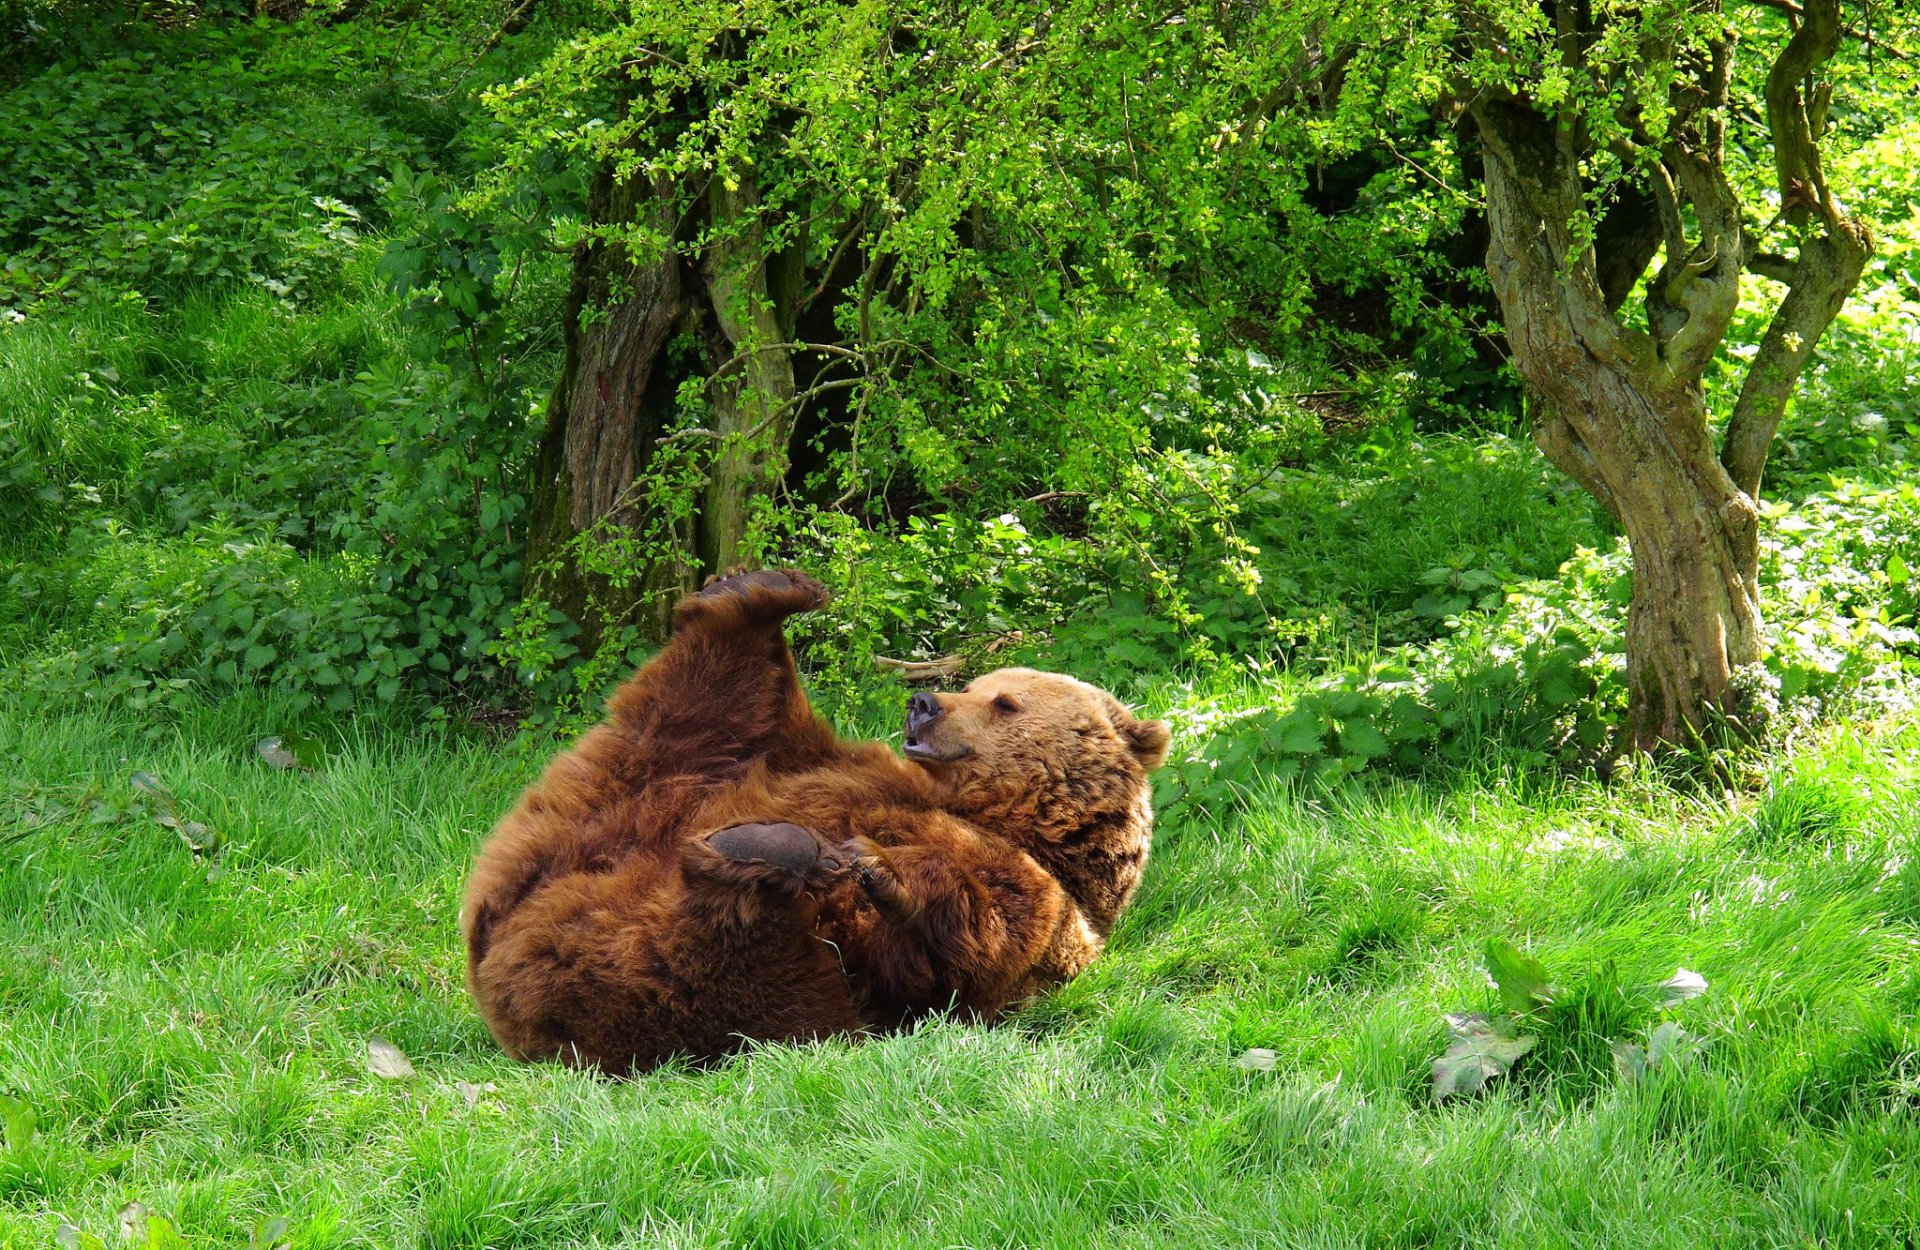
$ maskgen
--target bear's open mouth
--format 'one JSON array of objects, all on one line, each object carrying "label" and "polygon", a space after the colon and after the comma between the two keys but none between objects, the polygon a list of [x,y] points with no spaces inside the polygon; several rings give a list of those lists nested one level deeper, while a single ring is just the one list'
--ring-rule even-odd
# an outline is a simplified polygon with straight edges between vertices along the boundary
[{"label": "bear's open mouth", "polygon": [[972,753],[969,747],[962,746],[955,748],[940,748],[923,738],[910,734],[905,737],[902,753],[909,758],[920,762],[935,763],[951,762]]}]

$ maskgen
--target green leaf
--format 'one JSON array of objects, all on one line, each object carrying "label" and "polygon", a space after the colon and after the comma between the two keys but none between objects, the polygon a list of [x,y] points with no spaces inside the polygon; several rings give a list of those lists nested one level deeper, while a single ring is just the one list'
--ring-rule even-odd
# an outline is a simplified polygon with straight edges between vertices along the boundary
[{"label": "green leaf", "polygon": [[144,771],[135,771],[129,778],[129,782],[134,788],[152,796],[170,807],[174,801],[170,790],[152,774]]},{"label": "green leaf", "polygon": [[1675,1067],[1690,1060],[1702,1048],[1702,1041],[1688,1034],[1677,1021],[1666,1021],[1649,1030],[1644,1047],[1636,1043],[1618,1041],[1611,1043],[1616,1070],[1623,1080],[1632,1081],[1644,1078],[1649,1073]]},{"label": "green leaf", "polygon": [[4,1141],[9,1152],[17,1154],[25,1150],[38,1136],[38,1117],[31,1105],[19,1098],[8,1095],[0,1095],[0,1126],[4,1126]]},{"label": "green leaf", "polygon": [[1904,561],[1898,553],[1894,553],[1889,557],[1885,567],[1886,574],[1890,584],[1896,587],[1906,584],[1910,578],[1910,570]]},{"label": "green leaf", "polygon": [[1432,1072],[1433,1095],[1436,1104],[1452,1096],[1477,1092],[1487,1081],[1506,1074],[1517,1060],[1533,1048],[1537,1039],[1531,1036],[1507,1036],[1496,1029],[1482,1014],[1455,1014],[1446,1016],[1452,1039],[1445,1053],[1434,1061]]},{"label": "green leaf", "polygon": [[184,1250],[189,1244],[167,1217],[148,1213],[145,1222],[145,1240],[140,1244],[143,1250]]},{"label": "green leaf", "polygon": [[1630,1082],[1642,1079],[1648,1070],[1648,1058],[1644,1048],[1633,1042],[1615,1040],[1609,1043],[1616,1074],[1624,1081]]},{"label": "green leaf", "polygon": [[1392,748],[1385,736],[1368,721],[1356,718],[1341,722],[1340,740],[1343,750],[1366,759],[1374,759],[1388,754]]},{"label": "green leaf", "polygon": [[1543,965],[1536,959],[1522,953],[1511,943],[1501,938],[1491,938],[1486,945],[1486,965],[1489,976],[1499,991],[1503,1004],[1516,1015],[1524,1015],[1554,1001],[1554,993]]},{"label": "green leaf", "polygon": [[1268,742],[1275,749],[1284,753],[1301,755],[1314,754],[1322,749],[1323,737],[1316,717],[1303,709],[1296,709],[1281,720],[1268,735]]}]

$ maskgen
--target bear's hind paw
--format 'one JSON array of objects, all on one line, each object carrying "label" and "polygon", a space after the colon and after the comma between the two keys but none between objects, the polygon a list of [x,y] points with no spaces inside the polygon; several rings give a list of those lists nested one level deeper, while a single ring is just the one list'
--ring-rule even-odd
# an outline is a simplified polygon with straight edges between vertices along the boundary
[{"label": "bear's hind paw", "polygon": [[681,603],[676,614],[681,622],[692,616],[706,615],[730,605],[737,608],[749,623],[777,623],[795,614],[814,610],[826,604],[831,597],[830,592],[817,580],[796,569],[732,570],[708,579],[702,589]]},{"label": "bear's hind paw", "polygon": [[839,874],[844,863],[810,831],[791,823],[747,823],[724,828],[695,843],[685,862],[689,870],[708,879],[734,885],[763,884],[794,892]]}]

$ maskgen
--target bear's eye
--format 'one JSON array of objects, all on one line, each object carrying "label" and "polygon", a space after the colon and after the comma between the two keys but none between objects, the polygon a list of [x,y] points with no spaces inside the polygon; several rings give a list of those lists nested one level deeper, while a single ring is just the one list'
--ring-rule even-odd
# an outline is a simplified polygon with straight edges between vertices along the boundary
[{"label": "bear's eye", "polygon": [[996,713],[1006,715],[1017,714],[1020,710],[1019,705],[1011,698],[1003,694],[995,697],[992,702],[992,708]]}]

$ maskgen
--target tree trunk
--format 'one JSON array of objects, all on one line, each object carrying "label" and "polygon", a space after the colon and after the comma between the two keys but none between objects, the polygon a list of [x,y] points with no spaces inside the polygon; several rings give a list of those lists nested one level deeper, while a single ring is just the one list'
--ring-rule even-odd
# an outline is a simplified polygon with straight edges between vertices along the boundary
[{"label": "tree trunk", "polygon": [[[624,246],[593,238],[575,248],[573,281],[562,313],[566,348],[562,375],[552,395],[532,482],[528,555],[531,590],[582,627],[585,651],[595,650],[607,625],[628,619],[654,637],[663,636],[670,602],[694,580],[694,570],[667,550],[616,577],[582,556],[581,536],[601,525],[631,534],[642,517],[630,488],[650,465],[671,412],[676,382],[664,358],[668,341],[688,313],[691,301],[680,257],[672,251],[636,262]],[[602,169],[589,192],[589,215],[594,222],[630,223],[641,220],[670,233],[673,224],[663,188],[617,181]]]},{"label": "tree trunk", "polygon": [[1697,466],[1662,458],[1641,464],[1639,476],[1648,498],[1627,508],[1624,522],[1632,552],[1632,591],[1626,634],[1629,704],[1626,740],[1638,748],[1686,739],[1698,726],[1703,709],[1726,706],[1735,671],[1760,659],[1762,638],[1757,575],[1757,513],[1749,499],[1720,474],[1699,475]]},{"label": "tree trunk", "polygon": [[[754,189],[725,190],[716,177],[701,211],[683,213],[672,203],[671,187],[619,181],[603,168],[589,194],[589,218],[597,224],[638,225],[679,245],[636,261],[625,246],[594,239],[579,245],[565,315],[566,354],[535,465],[529,531],[530,590],[575,621],[584,632],[583,650],[594,651],[612,627],[632,623],[648,641],[665,637],[672,603],[707,573],[739,562],[756,502],[777,486],[785,472],[797,408],[791,332],[803,244],[770,257],[756,218]],[[708,478],[689,507],[663,505],[646,474],[661,466],[663,439],[704,467]],[[673,430],[680,384],[702,364],[694,352],[676,353],[672,340],[690,330],[704,352],[712,421],[698,430]],[[704,256],[690,262],[683,246],[703,226],[712,231]]]},{"label": "tree trunk", "polygon": [[699,526],[701,556],[708,569],[723,570],[739,562],[754,502],[772,489],[784,476],[796,411],[794,366],[788,346],[792,311],[775,303],[766,250],[762,231],[752,214],[758,200],[750,183],[730,191],[715,177],[708,196],[714,222],[740,222],[737,235],[713,239],[702,267],[713,312],[710,351],[714,356],[712,392],[714,448]]},{"label": "tree trunk", "polygon": [[[1570,154],[1553,124],[1521,106],[1489,103],[1475,109],[1486,146],[1485,182],[1489,224],[1488,270],[1505,317],[1512,357],[1535,401],[1531,431],[1540,450],[1604,504],[1627,532],[1633,558],[1633,591],[1626,638],[1630,712],[1625,741],[1634,750],[1685,739],[1700,728],[1706,710],[1725,703],[1734,671],[1760,658],[1757,506],[1726,472],[1715,450],[1696,370],[1677,366],[1672,354],[1694,342],[1677,332],[1663,344],[1618,322],[1591,249],[1571,231],[1582,189]],[[1702,282],[1737,281],[1737,266],[1721,276],[1710,266],[1694,276]]]},{"label": "tree trunk", "polygon": [[[1552,462],[1584,484],[1620,522],[1628,537],[1632,559],[1632,591],[1626,635],[1629,717],[1624,740],[1635,750],[1687,739],[1700,728],[1705,710],[1725,705],[1735,670],[1760,660],[1762,632],[1758,592],[1758,513],[1755,504],[1727,475],[1710,443],[1703,399],[1689,389],[1661,391],[1635,370],[1621,370],[1583,350],[1566,320],[1515,314],[1511,305],[1507,313],[1515,354],[1539,407],[1532,425],[1535,441]],[[1490,258],[1507,265],[1496,244]]]}]

